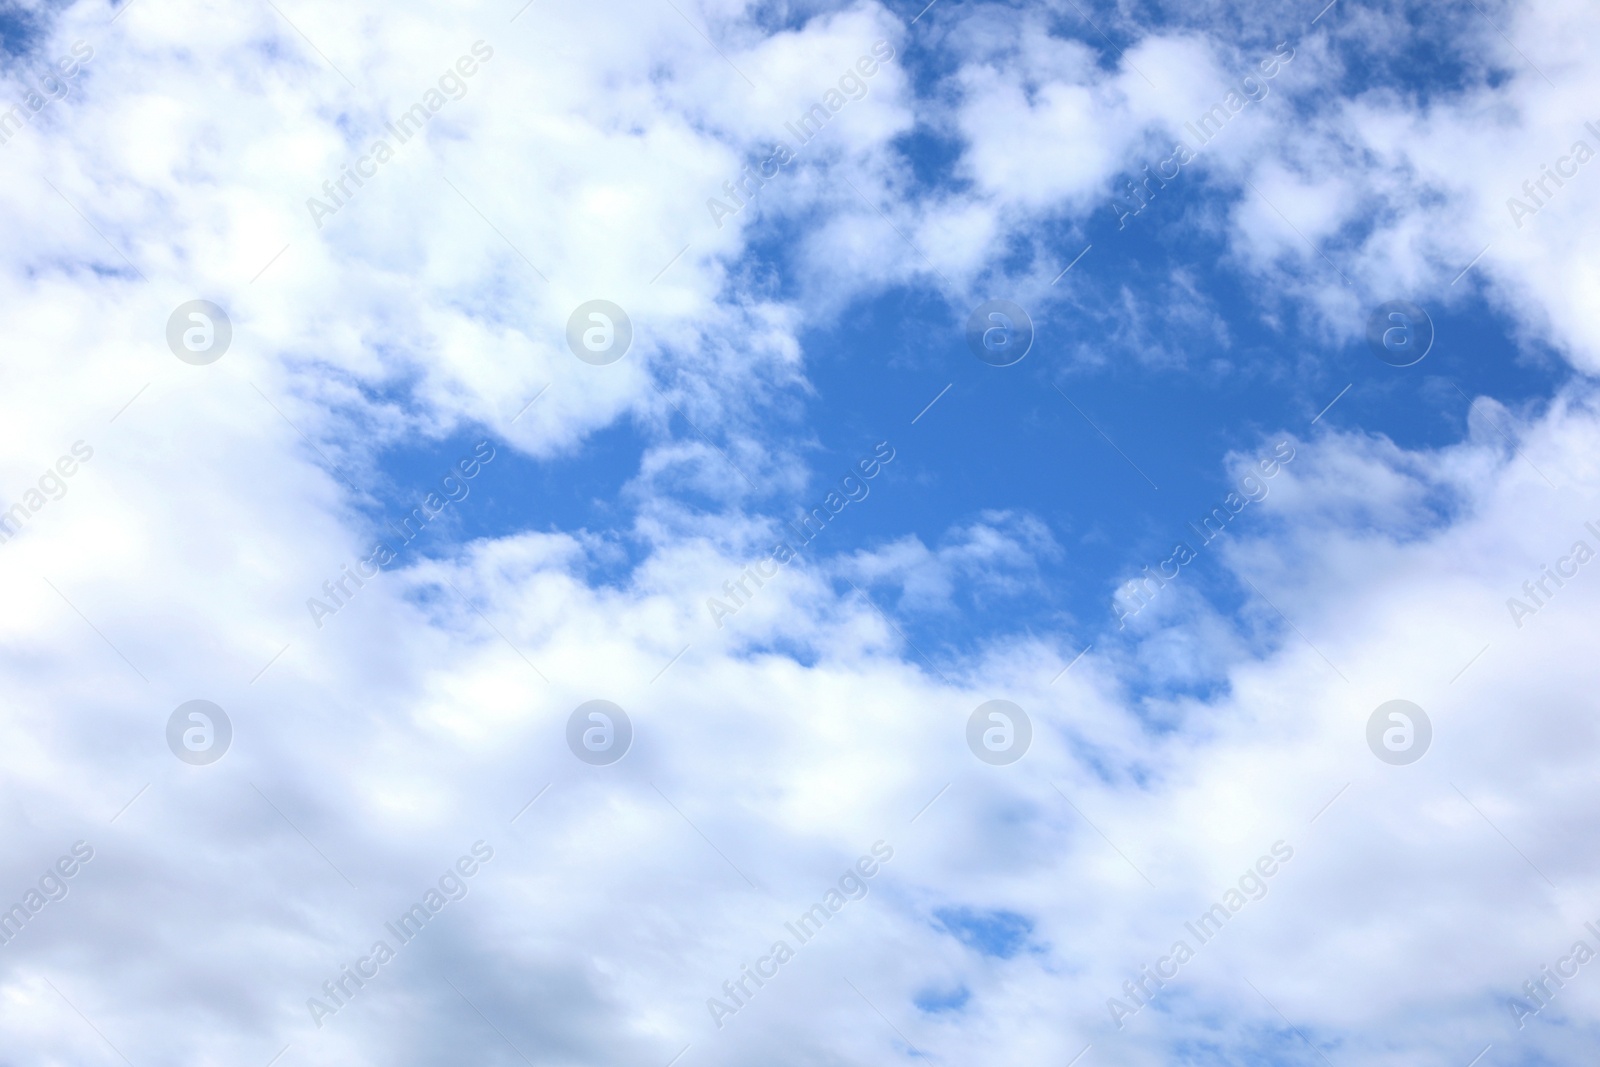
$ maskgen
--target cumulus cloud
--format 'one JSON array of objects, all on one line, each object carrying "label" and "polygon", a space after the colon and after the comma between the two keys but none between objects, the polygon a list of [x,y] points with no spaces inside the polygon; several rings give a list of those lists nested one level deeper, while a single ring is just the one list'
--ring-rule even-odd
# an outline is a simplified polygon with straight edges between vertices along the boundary
[{"label": "cumulus cloud", "polygon": [[[1051,300],[1045,236],[1115,224],[1108,197],[1265,55],[1223,6],[1148,28],[1107,20],[1123,50],[1041,13],[959,8],[922,31],[875,3],[786,13],[739,5],[221,8],[139,1],[30,11],[45,28],[7,78],[12,100],[60,56],[79,57],[71,85],[0,144],[0,286],[11,342],[3,404],[5,702],[0,1017],[15,1062],[568,1063],[876,1062],[887,1055],[1158,1064],[1197,1047],[1230,1057],[1467,1062],[1489,1043],[1512,1059],[1570,1061],[1593,1045],[1594,975],[1528,992],[1599,920],[1588,845],[1595,751],[1587,629],[1600,583],[1577,543],[1600,550],[1600,400],[1581,376],[1533,404],[1476,396],[1459,441],[1411,446],[1369,429],[1284,428],[1300,451],[1248,525],[1207,549],[1214,586],[1177,585],[1128,630],[1062,613],[1048,629],[996,622],[980,608],[1025,600],[1075,555],[1051,517],[999,506],[930,528],[868,511],[750,585],[725,620],[705,608],[771,554],[794,501],[821,502],[839,479],[804,460],[817,362],[806,332],[855,303],[915,282],[962,314],[968,291],[999,278]],[[1495,302],[1518,333],[1591,370],[1584,168],[1516,226],[1503,201],[1585,134],[1587,9],[1536,0],[1489,12],[1516,47],[1475,23],[1450,36],[1463,83],[1432,100],[1345,85],[1349,64],[1402,15],[1352,7],[1294,35],[1296,58],[1196,162],[1202,204],[1170,222],[1259,286],[1259,311],[1321,315],[1327,336],[1353,335],[1365,296],[1397,290]],[[534,500],[538,518],[489,529],[490,488],[443,507],[430,549],[368,565],[400,540],[378,486],[398,445],[484,439],[508,462],[567,459],[624,430],[640,435],[610,527],[556,520],[558,501]],[[1188,263],[1102,314],[1104,345],[1169,370],[1232,333]],[[706,206],[819,101],[828,124],[721,226]],[[1433,748],[1408,768],[1378,763],[1365,740],[1372,709],[1399,698],[1428,709]],[[635,331],[626,360],[595,367],[567,351],[567,318],[596,297],[624,306]],[[175,306],[202,296],[227,308],[233,345],[209,367],[176,360],[164,333]],[[1001,698],[1027,711],[1033,744],[1012,766],[979,762],[965,739],[973,709]],[[231,747],[206,768],[174,759],[167,719],[194,698],[227,710]],[[626,709],[632,748],[611,766],[574,758],[568,716],[596,698]],[[904,144],[919,134],[949,140],[948,173],[930,180]],[[970,613],[988,621],[926,656],[915,635]],[[840,79],[882,40],[893,48],[856,95]],[[385,138],[395,152],[360,183],[341,178]],[[387,127],[419,102],[429,117],[403,144]],[[937,77],[919,42],[945,43]]]}]

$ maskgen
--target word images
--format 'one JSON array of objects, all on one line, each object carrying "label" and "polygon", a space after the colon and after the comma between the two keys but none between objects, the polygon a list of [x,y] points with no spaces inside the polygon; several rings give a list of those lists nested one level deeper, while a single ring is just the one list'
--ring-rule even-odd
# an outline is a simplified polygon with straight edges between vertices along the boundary
[{"label": "word images", "polygon": [[[871,846],[872,856],[863,856],[837,879],[837,889],[829,887],[821,902],[813,905],[794,922],[785,922],[785,927],[802,945],[812,939],[832,915],[842,910],[847,902],[864,898],[869,892],[868,880],[878,873],[880,860],[884,864],[894,856],[894,849],[881,839]],[[794,957],[795,953],[785,940],[773,942],[768,954],[756,959],[754,967],[742,964],[739,978],[723,982],[722,991],[731,1003],[708,997],[707,1008],[718,1029],[724,1028],[724,1018],[737,1014],[768,981],[777,976],[782,965]]]},{"label": "word images", "polygon": [[[1553,565],[1541,565],[1541,578],[1523,583],[1522,591],[1531,603],[1512,597],[1507,599],[1507,608],[1517,629],[1521,629],[1526,616],[1535,615],[1554,595],[1548,583],[1554,582],[1557,591],[1567,584],[1563,579],[1571,579],[1577,576],[1580,568],[1595,556],[1595,552],[1586,541],[1580,539],[1573,544],[1568,555],[1558,558]],[[1585,530],[1600,540],[1600,530],[1593,521],[1585,524]]]},{"label": "word images", "polygon": [[[872,56],[863,55],[838,79],[838,89],[831,88],[824,93],[821,103],[813,104],[798,120],[798,129],[792,121],[784,125],[802,146],[816,136],[826,124],[850,102],[864,98],[868,90],[866,80],[878,73],[879,61],[887,62],[895,57],[895,50],[889,42],[881,40],[872,45]],[[723,189],[732,204],[716,198],[708,198],[706,206],[713,222],[721,230],[724,217],[738,214],[765,184],[796,158],[792,150],[784,142],[778,141],[770,155],[753,171],[751,165],[745,164],[738,179],[724,182]]]},{"label": "word images", "polygon": [[[1546,183],[1554,182],[1557,192],[1565,186],[1564,178],[1570,180],[1578,176],[1579,168],[1595,156],[1595,152],[1584,140],[1576,140],[1569,150],[1569,154],[1559,157],[1552,168],[1544,163],[1540,165],[1540,177],[1522,182],[1522,191],[1532,203],[1527,203],[1514,197],[1507,199],[1508,212],[1517,229],[1523,228],[1523,217],[1536,215],[1555,195]],[[1600,142],[1600,130],[1593,122],[1585,123],[1585,129]]]},{"label": "word images", "polygon": [[93,449],[80,439],[71,446],[71,456],[61,456],[52,468],[48,468],[37,481],[37,489],[30,488],[23,493],[22,501],[0,515],[0,544],[8,542],[20,531],[28,518],[45,507],[47,500],[61,500],[69,490],[65,480],[77,472],[80,461],[86,463],[93,455]]},{"label": "word images", "polygon": [[[463,79],[472,77],[479,70],[479,61],[486,63],[495,55],[492,48],[481,39],[471,46],[472,56],[460,56],[452,69],[448,69],[439,77],[437,89],[431,87],[424,92],[420,103],[414,104],[395,121],[384,125],[402,146],[423,128],[433,115],[441,110],[447,101],[443,94],[448,92],[452,99],[459,100],[466,95],[468,86]],[[323,227],[323,218],[337,213],[354,195],[345,183],[353,181],[358,189],[365,185],[363,178],[372,179],[378,174],[377,165],[389,162],[396,154],[386,139],[378,138],[369,148],[369,153],[356,160],[353,171],[350,165],[342,165],[340,177],[323,183],[322,188],[331,204],[310,196],[307,200],[308,212],[319,230]]]},{"label": "word images", "polygon": [[[1296,454],[1292,446],[1286,440],[1275,446],[1273,455],[1258,461],[1256,468],[1263,477],[1258,477],[1253,473],[1245,475],[1238,484],[1237,491],[1228,493],[1222,503],[1203,516],[1199,527],[1191,522],[1188,526],[1198,535],[1200,546],[1205,546],[1221,534],[1229,521],[1243,511],[1248,504],[1261,501],[1268,495],[1269,488],[1265,480],[1274,477]],[[1138,614],[1169,581],[1178,577],[1182,568],[1199,556],[1186,542],[1180,542],[1173,548],[1173,555],[1156,566],[1158,574],[1152,574],[1148,564],[1142,570],[1143,577],[1125,582],[1115,596],[1129,598],[1134,606],[1128,611],[1113,598],[1113,607],[1120,629],[1125,627],[1125,620]]]},{"label": "word images", "polygon": [[[440,486],[445,495],[442,499],[437,492],[429,491],[419,508],[415,508],[396,525],[391,519],[389,524],[402,538],[401,545],[408,544],[420,534],[428,522],[442,513],[449,503],[465,500],[470,491],[467,481],[475,477],[497,454],[491,443],[484,441],[475,446],[473,456],[459,461],[442,480]],[[396,558],[396,552],[383,542],[377,542],[366,559],[357,561],[355,573],[348,564],[341,565],[341,577],[323,582],[322,590],[330,603],[314,598],[307,598],[307,607],[318,630],[322,629],[324,617],[335,614],[350,602],[365,584]]]},{"label": "word images", "polygon": [[[1216,937],[1224,925],[1249,902],[1262,900],[1268,893],[1267,880],[1278,872],[1280,863],[1287,863],[1294,853],[1292,848],[1280,839],[1271,846],[1271,856],[1262,856],[1238,880],[1238,887],[1226,890],[1220,903],[1214,904],[1194,922],[1185,922],[1186,930],[1203,946]],[[1120,1031],[1124,1026],[1124,1019],[1135,1015],[1147,1005],[1167,982],[1177,977],[1183,965],[1194,957],[1196,951],[1180,938],[1171,947],[1168,954],[1155,961],[1153,969],[1149,966],[1141,967],[1141,978],[1124,982],[1123,990],[1133,1007],[1114,997],[1106,1001],[1111,1020]]]},{"label": "word images", "polygon": [[374,979],[382,966],[395,958],[398,948],[411,942],[427,923],[448,904],[463,899],[470,891],[467,881],[478,873],[480,866],[493,858],[494,850],[481,839],[471,846],[471,855],[463,855],[439,877],[436,888],[429,887],[420,903],[416,903],[395,922],[385,922],[385,927],[398,943],[394,948],[383,937],[377,940],[367,954],[342,967],[338,977],[324,981],[322,988],[327,1001],[315,997],[307,998],[307,1006],[318,1029],[322,1028],[324,1018],[335,1014],[349,1003],[368,981]]},{"label": "word images", "polygon": [[87,63],[94,55],[93,47],[80,39],[71,45],[70,56],[59,57],[53,70],[41,77],[38,88],[45,94],[30,88],[27,92],[22,106],[26,108],[25,112],[15,105],[0,113],[0,145],[5,144],[41,111],[51,100],[65,98],[70,88],[68,81],[80,71],[80,63]]},{"label": "word images", "polygon": [[[1271,89],[1266,83],[1294,58],[1295,51],[1284,42],[1277,45],[1272,55],[1260,61],[1257,68],[1261,72],[1262,80],[1250,75],[1245,76],[1238,87],[1229,89],[1220,103],[1212,107],[1194,122],[1185,123],[1185,128],[1194,138],[1196,145],[1192,150],[1181,137],[1172,155],[1156,164],[1153,176],[1148,165],[1142,169],[1146,176],[1142,186],[1129,177],[1123,180],[1127,188],[1121,195],[1134,206],[1130,210],[1114,199],[1110,207],[1117,217],[1120,229],[1125,229],[1127,219],[1140,214],[1155,196],[1155,191],[1150,187],[1153,180],[1161,189],[1181,174],[1181,168],[1196,159],[1199,150],[1215,138],[1230,119],[1242,111],[1247,103],[1263,100]],[[1169,163],[1173,166],[1170,174],[1164,169]]]},{"label": "word images", "polygon": [[21,931],[24,926],[49,903],[65,899],[69,892],[68,881],[80,871],[80,863],[85,864],[94,857],[94,849],[81,839],[72,845],[71,854],[62,856],[39,878],[38,887],[28,889],[21,902],[13,905],[0,915],[0,944],[9,944]]},{"label": "word images", "polygon": [[[1582,965],[1595,958],[1596,954],[1584,940],[1578,940],[1568,954],[1556,960],[1553,972],[1549,965],[1541,966],[1542,977],[1526,981],[1522,987],[1528,1001],[1513,997],[1508,1000],[1508,1007],[1519,1030],[1525,1027],[1527,1019],[1538,1015],[1554,998],[1558,990],[1564,987],[1563,979],[1570,980],[1577,976]],[[1585,923],[1586,930],[1600,942],[1600,930],[1592,923]],[[1556,986],[1555,991],[1550,988],[1551,982]]]},{"label": "word images", "polygon": [[[879,475],[882,468],[895,458],[895,451],[887,441],[875,445],[873,456],[858,460],[855,467],[862,475],[846,474],[839,482],[839,491],[828,492],[821,505],[814,507],[798,521],[790,520],[786,528],[802,548],[821,533],[830,519],[842,512],[849,502],[865,500],[871,491],[865,482]],[[781,540],[768,556],[745,568],[738,580],[725,582],[723,589],[731,601],[731,605],[711,596],[707,600],[707,607],[717,628],[722,629],[722,619],[747,605],[753,594],[746,582],[754,581],[758,589],[778,573],[779,565],[788,563],[799,551],[786,540]],[[810,529],[815,522],[816,532]]]}]

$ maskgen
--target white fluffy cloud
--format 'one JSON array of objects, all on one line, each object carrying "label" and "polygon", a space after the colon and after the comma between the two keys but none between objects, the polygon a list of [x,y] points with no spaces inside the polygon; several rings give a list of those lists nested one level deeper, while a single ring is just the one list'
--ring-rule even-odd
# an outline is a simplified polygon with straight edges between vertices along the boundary
[{"label": "white fluffy cloud", "polygon": [[[852,295],[933,270],[883,226],[876,204],[959,290],[1039,217],[1081,221],[1110,180],[1229,82],[1231,44],[1190,31],[1150,35],[1107,71],[1084,46],[979,20],[946,98],[917,96],[904,64],[886,63],[817,141],[815,156],[718,229],[704,204],[880,39],[907,47],[900,20],[867,4],[774,29],[744,7],[230,7],[137,0],[115,18],[87,3],[62,11],[42,54],[94,47],[73,88],[0,148],[1,294],[10,327],[0,470],[11,501],[46,500],[0,549],[6,691],[0,903],[20,900],[81,839],[94,854],[0,951],[0,1025],[17,1062],[429,1063],[464,1054],[485,1062],[700,1064],[932,1057],[1153,1064],[1199,1044],[1281,1058],[1305,1036],[1335,1062],[1467,1062],[1484,1046],[1566,1062],[1591,1047],[1600,981],[1586,968],[1521,1032],[1506,1004],[1600,920],[1591,842],[1594,668],[1583,623],[1600,605],[1600,563],[1588,563],[1518,620],[1506,605],[1600,525],[1600,403],[1582,381],[1531,413],[1480,400],[1465,441],[1411,452],[1373,434],[1319,432],[1274,485],[1259,531],[1212,556],[1246,599],[1235,617],[1182,590],[1127,639],[1109,633],[995,634],[959,661],[927,662],[889,618],[950,607],[954,589],[1017,588],[1058,547],[1031,516],[982,515],[937,543],[895,538],[849,557],[787,566],[719,629],[703,606],[771,537],[742,499],[803,484],[763,421],[808,386],[799,330]],[[1501,203],[1590,120],[1578,50],[1594,14],[1548,0],[1507,10],[1506,31],[1543,71],[1425,105],[1381,93],[1331,102],[1308,121],[1291,108],[1335,62],[1312,41],[1243,128],[1203,164],[1208,182],[1245,177],[1365,286],[1436,287],[1492,240],[1472,282],[1583,369],[1596,358],[1586,301],[1587,169],[1519,231]],[[692,419],[711,440],[652,444],[631,487],[648,551],[620,580],[596,579],[610,548],[590,530],[524,531],[381,572],[317,626],[304,604],[370,552],[365,479],[390,444],[482,426],[504,451],[549,457],[628,416]],[[1285,301],[1353,302],[1277,215],[1244,194],[1225,216],[1232,250]],[[319,230],[304,205],[481,39],[494,57]],[[1115,1028],[1106,1007],[1280,840],[1294,853],[1153,1003]],[[888,147],[917,121],[959,136],[966,188],[900,200],[910,180]],[[731,286],[761,219],[777,228],[810,218],[794,260],[808,288],[792,300]],[[637,331],[629,359],[597,369],[564,351],[567,314],[595,296],[626,306]],[[229,308],[234,348],[208,368],[174,361],[162,334],[173,306],[201,295]],[[1386,767],[1366,751],[1366,716],[1395,697],[1429,710],[1435,748],[1416,766]],[[974,761],[963,735],[973,707],[999,697],[1028,709],[1034,748],[1010,768]],[[162,734],[173,707],[214,699],[234,723],[230,753],[207,769],[174,761]],[[571,709],[599,697],[628,709],[635,747],[610,768],[575,761],[564,734]],[[494,852],[410,944],[385,932],[480,840]],[[894,856],[804,945],[786,929],[881,840]],[[306,1004],[383,937],[398,949],[347,1005],[316,1026]],[[719,1028],[706,1005],[783,938],[796,953]],[[714,533],[667,498],[684,483],[730,510]],[[890,617],[830,578],[898,592]],[[74,474],[46,479],[82,440]]]}]

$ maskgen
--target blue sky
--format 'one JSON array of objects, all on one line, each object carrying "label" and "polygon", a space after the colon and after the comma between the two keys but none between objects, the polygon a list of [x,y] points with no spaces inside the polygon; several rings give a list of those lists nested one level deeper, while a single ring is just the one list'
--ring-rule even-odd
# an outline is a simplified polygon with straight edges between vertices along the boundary
[{"label": "blue sky", "polygon": [[[1040,579],[1021,596],[964,600],[961,617],[900,620],[958,656],[998,634],[1063,624],[1089,641],[1114,618],[1109,597],[1119,580],[1161,557],[1231,489],[1222,464],[1228,453],[1263,454],[1286,433],[1315,442],[1314,419],[1338,396],[1324,417],[1329,426],[1356,426],[1412,449],[1442,448],[1463,438],[1470,398],[1487,394],[1514,408],[1533,410],[1570,380],[1571,371],[1549,347],[1518,337],[1516,324],[1472,297],[1473,277],[1392,294],[1425,301],[1438,333],[1425,364],[1393,369],[1372,357],[1359,313],[1329,327],[1238,270],[1210,226],[1242,190],[1187,170],[1136,216],[1118,224],[1118,180],[1105,183],[1096,209],[1018,236],[987,278],[973,282],[979,296],[1008,296],[1018,288],[1007,274],[1049,275],[1075,264],[1029,304],[1038,336],[1024,364],[997,370],[974,360],[961,335],[969,303],[930,276],[860,294],[797,335],[808,356],[806,390],[781,392],[761,414],[768,446],[802,462],[817,489],[878,440],[891,440],[902,453],[892,476],[875,487],[887,505],[860,508],[830,532],[824,554],[843,555],[911,535],[932,546],[987,511],[1015,511],[1042,520],[1062,552],[1035,561]],[[634,420],[601,429],[570,454],[542,463],[501,468],[486,502],[465,511],[460,537],[492,536],[527,529],[590,529],[626,547],[636,514],[617,499],[644,451],[665,439],[698,443],[699,432],[681,417],[645,430]],[[1359,91],[1391,90],[1415,99],[1504,80],[1478,57],[1431,57],[1357,40],[1334,43]],[[807,288],[793,248],[806,223],[762,214],[758,203],[749,252],[730,268],[729,296],[742,297],[754,277],[765,294],[803,302]],[[892,142],[893,160],[911,180],[907,195],[929,199],[961,192],[960,143],[921,127]],[[939,14],[900,58],[921,95],[945,94],[953,57],[937,43],[963,16],[959,4]],[[412,444],[385,457],[386,506],[398,510],[408,490],[482,428],[420,451]],[[1050,24],[1053,33],[1094,50],[1097,63],[1110,70],[1127,38],[1107,40],[1064,15]],[[753,506],[780,521],[816,503],[809,497],[755,486]],[[1208,329],[1172,319],[1164,297],[1176,274],[1210,321]],[[898,254],[920,255],[886,222],[866,236]],[[682,501],[716,523],[717,503],[687,492]],[[1359,233],[1379,220],[1357,214],[1348,227]],[[910,421],[936,395],[939,405],[915,426]],[[1330,285],[1339,273],[1336,260],[1320,264]],[[1139,337],[1125,333],[1134,315],[1141,317]],[[1210,591],[1229,598],[1225,582]]]},{"label": "blue sky", "polygon": [[[1237,191],[1218,192],[1200,178],[1178,183],[1120,231],[1108,206],[1073,235],[1035,250],[1046,271],[1091,250],[1031,308],[1037,338],[1022,364],[996,369],[975,359],[962,336],[966,311],[930,280],[863,296],[798,336],[808,356],[807,390],[783,392],[761,413],[766,447],[795,458],[810,479],[803,491],[754,484],[746,507],[781,524],[817,504],[836,478],[882,439],[898,453],[867,505],[852,508],[815,548],[819,558],[843,557],[910,536],[934,547],[990,511],[1038,518],[1060,550],[1035,557],[1026,587],[1003,594],[963,581],[947,611],[914,612],[896,620],[913,636],[958,659],[1009,633],[1065,631],[1086,645],[1117,626],[1112,600],[1118,583],[1169,557],[1176,541],[1201,543],[1192,528],[1235,488],[1223,465],[1230,452],[1258,459],[1288,438],[1312,447],[1328,428],[1358,428],[1409,449],[1444,448],[1465,436],[1470,399],[1485,395],[1532,414],[1571,379],[1571,370],[1547,346],[1519,342],[1514,322],[1469,299],[1471,276],[1435,292],[1402,294],[1426,301],[1437,333],[1432,349],[1419,365],[1397,369],[1375,358],[1362,337],[1330,339],[1327,328],[1268,298],[1225,262],[1226,248],[1202,236],[1176,237],[1185,217],[1220,209]],[[700,431],[681,415],[646,426],[629,419],[596,431],[569,453],[543,460],[507,456],[431,553],[453,552],[462,540],[529,530],[587,530],[614,542],[621,554],[595,578],[621,583],[642,556],[636,509],[623,492],[648,449],[670,442],[701,443]],[[479,426],[442,442],[410,443],[384,456],[373,515],[406,511],[454,457],[493,429]],[[1183,273],[1216,323],[1216,333],[1162,322],[1161,288],[1175,271]],[[1184,574],[1225,609],[1238,604],[1240,584],[1201,566]],[[721,519],[721,501],[689,489],[674,497],[711,534]],[[784,293],[784,241],[774,239],[739,266],[771,273]],[[1176,350],[1166,356],[1112,334],[1129,313],[1157,317],[1143,329],[1151,341]],[[920,172],[928,155],[910,142],[903,158]],[[743,489],[736,463],[720,469],[727,484]],[[1270,520],[1251,513],[1241,525],[1248,535],[1253,524]],[[980,292],[1010,293],[1001,280]],[[885,242],[901,240],[884,224]]]},{"label": "blue sky", "polygon": [[[1522,219],[1506,203],[1596,135],[1595,11],[1567,0],[1493,3],[805,3],[246,5],[91,0],[0,6],[0,297],[11,329],[0,412],[0,594],[5,595],[0,818],[0,1063],[509,1064],[687,1067],[877,1063],[1516,1065],[1577,1062],[1595,1043],[1600,984],[1576,944],[1600,956],[1592,638],[1600,516],[1595,178],[1582,161]],[[997,368],[967,347],[968,316],[993,299],[1025,308],[1035,331],[1026,359]],[[1368,346],[1369,319],[1391,300],[1421,305],[1435,330],[1425,359],[1396,368]],[[1137,214],[1119,195],[1207,113],[1227,121]],[[737,213],[714,209],[814,104],[831,117]],[[794,560],[769,560],[778,537],[872,456],[877,466]],[[597,299],[629,316],[632,345],[609,363],[571,338]],[[417,108],[427,125],[366,172],[376,142]],[[1182,543],[1193,551],[1163,588],[1132,591]],[[422,933],[377,951],[414,904],[429,916]],[[1219,506],[1236,513],[1209,543],[1193,527]],[[393,529],[418,507],[432,513],[409,545]]]}]

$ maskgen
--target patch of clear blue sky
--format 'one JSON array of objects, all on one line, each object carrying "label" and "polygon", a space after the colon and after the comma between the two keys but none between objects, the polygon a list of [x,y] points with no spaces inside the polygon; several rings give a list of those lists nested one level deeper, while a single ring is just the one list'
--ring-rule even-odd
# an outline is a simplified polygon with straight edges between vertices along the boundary
[{"label": "patch of clear blue sky", "polygon": [[24,54],[35,40],[38,31],[37,20],[26,11],[11,4],[0,5],[0,55],[9,74],[15,59]]},{"label": "patch of clear blue sky", "polygon": [[959,1011],[965,1007],[971,998],[971,992],[964,984],[952,989],[941,989],[931,988],[923,990],[914,996],[913,1003],[918,1010],[928,1014],[939,1014]]},{"label": "patch of clear blue sky", "polygon": [[1024,948],[1034,929],[1033,921],[1021,913],[1000,909],[980,909],[968,907],[947,907],[936,910],[935,915],[939,928],[965,945],[985,956],[1002,959],[1012,959]]},{"label": "patch of clear blue sky", "polygon": [[[1141,351],[1106,347],[1107,362],[1092,366],[1072,358],[1078,344],[1100,344],[1108,327],[1100,313],[1065,305],[1035,309],[1038,337],[1027,359],[1012,368],[993,368],[973,358],[961,333],[966,310],[950,307],[934,291],[907,287],[862,300],[835,323],[803,336],[815,393],[800,424],[776,427],[770,445],[806,456],[818,488],[789,501],[767,500],[761,509],[782,519],[794,515],[876,441],[889,440],[898,451],[865,500],[846,509],[811,550],[826,555],[870,549],[911,534],[936,548],[952,529],[994,509],[1028,513],[1045,521],[1064,553],[1040,561],[1042,579],[1014,598],[957,594],[955,613],[899,620],[917,639],[962,646],[989,634],[1071,625],[1086,641],[1112,620],[1108,600],[1117,581],[1168,556],[1179,539],[1199,547],[1188,525],[1211,510],[1231,488],[1221,464],[1226,452],[1266,453],[1284,430],[1300,438],[1298,464],[1314,457],[1318,430],[1310,420],[1349,387],[1320,423],[1384,434],[1407,448],[1449,445],[1464,434],[1467,399],[1485,393],[1512,405],[1549,396],[1566,374],[1553,360],[1519,360],[1507,324],[1480,307],[1434,313],[1438,333],[1433,352],[1416,367],[1397,369],[1380,362],[1361,344],[1331,352],[1293,323],[1269,327],[1247,285],[1212,264],[1220,250],[1191,241],[1186,248],[1200,288],[1226,323],[1230,343],[1192,337],[1180,364],[1148,365]],[[591,435],[571,456],[533,462],[504,446],[456,513],[462,537],[497,535],[525,529],[610,531],[626,551],[612,577],[619,577],[640,547],[627,545],[634,510],[618,496],[651,439],[630,419]],[[1171,260],[1160,218],[1141,216],[1139,231],[1091,233],[1097,247],[1069,277],[1089,306],[1109,306],[1124,285],[1155,315]],[[389,454],[384,508],[400,512],[478,438],[471,433]],[[1250,530],[1271,507],[1245,510],[1235,529]],[[691,442],[696,432],[674,416],[670,433]],[[1203,587],[1210,560],[1184,572]],[[913,426],[912,419],[948,385],[949,389]]]},{"label": "patch of clear blue sky", "polygon": [[[809,551],[813,559],[874,548],[912,534],[933,548],[986,511],[1022,512],[1042,519],[1063,549],[1012,595],[965,585],[948,610],[896,614],[915,644],[940,658],[1002,635],[1032,632],[1087,643],[1114,623],[1109,600],[1118,582],[1168,557],[1178,540],[1200,548],[1189,525],[1218,505],[1230,488],[1222,463],[1229,450],[1262,455],[1286,432],[1301,439],[1297,464],[1313,460],[1320,429],[1311,420],[1347,388],[1319,425],[1382,434],[1409,448],[1443,447],[1463,437],[1469,396],[1489,395],[1511,405],[1534,404],[1552,395],[1569,374],[1551,354],[1521,351],[1507,320],[1465,296],[1475,282],[1470,274],[1448,293],[1393,293],[1428,307],[1438,328],[1433,350],[1420,365],[1399,370],[1377,360],[1362,342],[1331,349],[1294,306],[1230,266],[1225,245],[1196,220],[1225,208],[1237,194],[1192,165],[1122,230],[1108,203],[1081,222],[1046,223],[1007,247],[1007,270],[1056,273],[1092,242],[1093,250],[1031,308],[1038,334],[1028,358],[1009,369],[983,365],[966,348],[962,330],[970,307],[956,305],[933,279],[864,295],[836,318],[802,333],[807,373],[816,390],[797,420],[774,417],[761,427],[770,448],[804,457],[816,481],[792,500],[752,501],[751,506],[783,521],[817,502],[823,486],[882,439],[898,451],[863,503],[850,505]],[[620,581],[645,550],[627,533],[636,516],[619,494],[657,432],[626,418],[590,436],[572,455],[537,462],[502,451],[439,536],[436,552],[450,551],[454,540],[534,529],[609,532],[620,552],[595,568],[594,579]],[[466,433],[449,441],[414,445],[386,456],[380,508],[396,512],[482,434]],[[805,223],[768,218],[758,223],[747,257],[773,297],[803,299],[792,257]],[[1374,82],[1423,94],[1439,79],[1456,92],[1471,65],[1457,57],[1412,65],[1403,46],[1389,55],[1348,57]],[[960,145],[942,132],[920,127],[897,145],[923,196],[955,188]],[[1205,552],[1181,577],[1226,610],[1237,609],[1245,595]],[[1179,270],[1191,278],[1198,308],[1221,324],[1225,338],[1185,322],[1171,278]],[[908,46],[902,54],[918,81],[932,86],[950,58]],[[1228,537],[1260,530],[1271,503],[1240,515]],[[1342,285],[1336,269],[1315,256],[1312,281]],[[684,495],[715,530],[714,502]],[[887,584],[871,592],[893,611],[900,590]],[[696,432],[674,415],[668,433],[695,442]],[[888,246],[902,240],[883,223],[868,218]],[[978,297],[1016,297],[1001,280]],[[913,425],[911,420],[948,385],[950,389]],[[1130,330],[1130,314],[1142,318],[1142,332]]]},{"label": "patch of clear blue sky", "polygon": [[20,73],[17,69],[19,62],[48,61],[55,57],[35,55],[40,43],[47,33],[58,12],[68,6],[73,0],[49,0],[32,10],[10,0],[0,0],[0,66],[9,74]]}]

